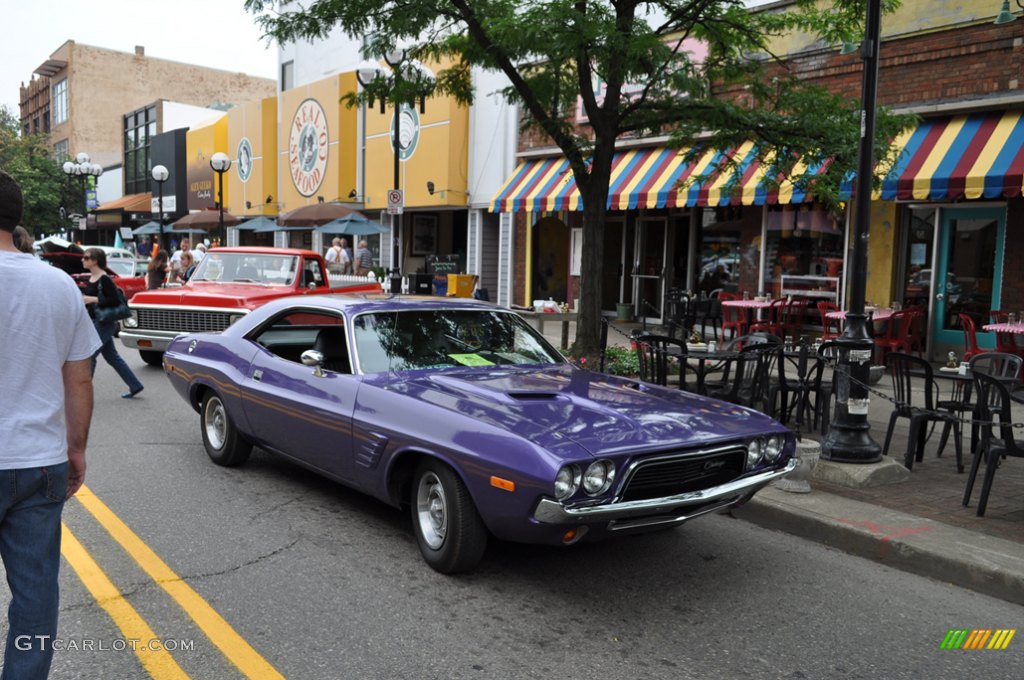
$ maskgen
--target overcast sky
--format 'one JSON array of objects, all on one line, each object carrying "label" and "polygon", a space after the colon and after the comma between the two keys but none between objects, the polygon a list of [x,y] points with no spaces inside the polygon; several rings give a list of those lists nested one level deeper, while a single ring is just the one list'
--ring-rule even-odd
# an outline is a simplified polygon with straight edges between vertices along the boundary
[{"label": "overcast sky", "polygon": [[277,46],[268,47],[252,17],[244,11],[244,0],[0,0],[0,12],[5,30],[0,45],[0,104],[9,108],[17,117],[19,110],[19,85],[31,79],[33,71],[67,40],[133,53],[136,45],[144,45],[146,55],[269,78],[277,78]]}]

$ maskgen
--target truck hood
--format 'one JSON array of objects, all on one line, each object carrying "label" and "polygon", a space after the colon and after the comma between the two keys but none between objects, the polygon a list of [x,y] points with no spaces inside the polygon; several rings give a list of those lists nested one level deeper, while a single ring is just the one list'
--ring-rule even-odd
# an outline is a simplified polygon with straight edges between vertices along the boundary
[{"label": "truck hood", "polygon": [[168,305],[252,309],[268,301],[295,294],[295,290],[288,286],[275,286],[246,283],[190,283],[178,288],[170,288],[141,292],[132,299],[132,306],[147,305]]},{"label": "truck hood", "polygon": [[597,457],[632,450],[653,450],[683,446],[700,446],[728,442],[770,431],[786,432],[785,428],[765,415],[750,409],[681,391],[663,388],[632,380],[576,369],[569,365],[546,368],[528,367],[455,370],[414,377],[390,384],[389,388],[509,432],[553,451],[564,449],[568,439]]}]

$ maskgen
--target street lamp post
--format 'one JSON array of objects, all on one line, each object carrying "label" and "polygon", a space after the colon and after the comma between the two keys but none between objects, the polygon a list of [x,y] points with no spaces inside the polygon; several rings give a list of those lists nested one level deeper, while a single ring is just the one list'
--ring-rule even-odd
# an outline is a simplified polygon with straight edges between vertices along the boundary
[{"label": "street lamp post", "polygon": [[89,154],[84,152],[79,152],[76,156],[75,162],[67,161],[62,165],[62,169],[65,174],[70,177],[75,176],[79,177],[81,189],[83,208],[81,215],[86,217],[88,210],[88,204],[86,195],[87,179],[90,176],[97,178],[103,174],[103,168],[98,164],[92,163]]},{"label": "street lamp post", "polygon": [[164,231],[163,189],[163,186],[169,177],[169,171],[164,165],[155,165],[152,170],[152,178],[157,183],[158,191],[158,203],[160,231],[159,235],[160,239],[160,248],[166,251],[167,247],[166,237]]},{"label": "street lamp post", "polygon": [[872,184],[880,31],[880,0],[868,0],[865,40],[862,44],[863,74],[860,148],[856,188],[849,308],[845,316],[845,330],[836,343],[839,350],[837,393],[837,414],[822,444],[822,458],[842,463],[874,463],[881,460],[880,446],[870,436],[870,426],[867,420],[869,399],[866,387],[874,344],[869,334],[864,309],[866,289],[866,251],[869,226]]},{"label": "street lamp post", "polygon": [[[379,98],[381,114],[385,112],[386,100],[390,99],[395,109],[392,127],[393,175],[392,189],[400,191],[400,165],[401,149],[400,134],[401,104],[413,104],[419,98],[421,114],[425,110],[425,96],[434,88],[434,76],[427,68],[415,60],[407,60],[408,53],[403,49],[396,49],[382,56],[390,69],[384,69],[377,62],[366,60],[356,68],[357,81],[365,88],[376,86],[370,92],[370,107],[374,105],[374,98]],[[400,229],[401,225],[399,213],[391,213],[392,237],[392,267],[390,273],[394,280],[401,277]]]},{"label": "street lamp post", "polygon": [[210,166],[218,175],[218,198],[217,202],[219,210],[219,215],[218,230],[220,237],[220,245],[226,243],[224,219],[223,181],[225,172],[231,167],[232,162],[226,153],[220,152],[215,152],[210,159]]}]

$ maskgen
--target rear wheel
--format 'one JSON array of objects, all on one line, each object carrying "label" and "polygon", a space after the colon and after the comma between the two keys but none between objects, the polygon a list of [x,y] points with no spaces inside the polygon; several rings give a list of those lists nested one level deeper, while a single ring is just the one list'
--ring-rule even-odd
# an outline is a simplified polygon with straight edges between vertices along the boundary
[{"label": "rear wheel", "polygon": [[151,350],[139,350],[140,357],[147,365],[154,366],[161,366],[162,364],[163,352]]},{"label": "rear wheel", "polygon": [[221,398],[215,393],[211,392],[204,398],[201,408],[201,429],[204,445],[210,459],[215,463],[222,466],[236,466],[246,462],[251,452],[252,445],[242,437],[233,423]]},{"label": "rear wheel", "polygon": [[411,502],[411,512],[416,539],[424,559],[436,571],[447,574],[473,569],[479,563],[487,544],[487,531],[463,482],[453,470],[442,462],[428,458],[419,464],[413,478]]}]

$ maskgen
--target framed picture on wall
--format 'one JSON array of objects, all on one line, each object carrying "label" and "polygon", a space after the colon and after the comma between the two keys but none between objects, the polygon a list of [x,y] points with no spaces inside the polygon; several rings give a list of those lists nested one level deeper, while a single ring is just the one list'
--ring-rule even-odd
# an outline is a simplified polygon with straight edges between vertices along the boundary
[{"label": "framed picture on wall", "polygon": [[416,256],[421,256],[433,254],[437,253],[437,217],[434,215],[414,215],[412,222],[412,232],[411,255]]}]

